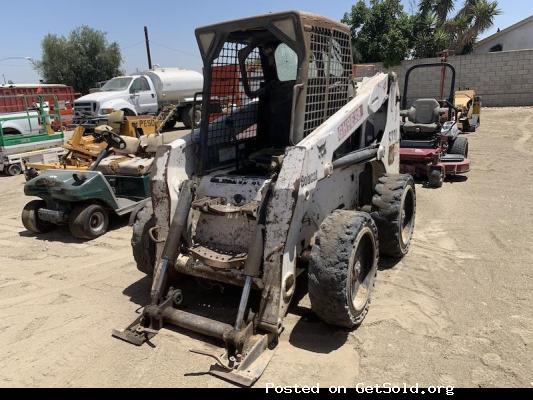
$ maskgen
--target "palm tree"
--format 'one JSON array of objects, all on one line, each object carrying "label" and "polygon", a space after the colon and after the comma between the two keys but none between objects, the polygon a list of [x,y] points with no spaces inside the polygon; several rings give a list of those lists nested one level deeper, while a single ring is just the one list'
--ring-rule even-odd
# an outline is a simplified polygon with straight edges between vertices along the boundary
[{"label": "palm tree", "polygon": [[465,0],[463,6],[454,16],[450,16],[451,12],[455,9],[456,4],[455,0],[419,0],[419,14],[425,17],[432,15],[436,20],[435,34],[441,38],[446,35],[449,49],[454,50],[458,54],[465,54],[471,50],[479,35],[488,29],[493,25],[495,16],[502,14],[496,0]]}]

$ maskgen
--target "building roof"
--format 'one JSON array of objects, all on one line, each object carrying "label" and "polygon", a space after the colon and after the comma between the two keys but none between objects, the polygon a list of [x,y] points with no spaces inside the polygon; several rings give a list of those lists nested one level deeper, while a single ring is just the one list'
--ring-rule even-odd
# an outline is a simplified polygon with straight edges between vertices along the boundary
[{"label": "building roof", "polygon": [[517,29],[526,24],[533,22],[533,15],[516,23],[480,41],[475,44],[475,48],[482,45],[508,33],[513,30]]}]

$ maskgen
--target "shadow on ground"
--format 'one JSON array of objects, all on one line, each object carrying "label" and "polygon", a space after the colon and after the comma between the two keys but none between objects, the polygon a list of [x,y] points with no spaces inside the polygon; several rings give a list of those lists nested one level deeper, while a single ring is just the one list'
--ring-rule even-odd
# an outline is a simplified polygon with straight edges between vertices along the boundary
[{"label": "shadow on ground", "polygon": [[[19,232],[19,236],[24,237],[33,237],[38,240],[48,242],[56,242],[80,244],[91,242],[92,240],[74,238],[71,234],[67,226],[58,226],[57,229],[47,233],[38,234],[25,230]],[[128,225],[129,220],[129,216],[124,216],[120,217],[116,216],[110,216],[110,220],[108,232],[106,234],[113,231],[118,230]]]}]

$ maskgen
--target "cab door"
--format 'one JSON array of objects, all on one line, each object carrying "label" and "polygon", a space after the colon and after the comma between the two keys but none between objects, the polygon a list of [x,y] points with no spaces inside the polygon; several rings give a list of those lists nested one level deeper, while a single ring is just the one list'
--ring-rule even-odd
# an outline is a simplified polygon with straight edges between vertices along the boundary
[{"label": "cab door", "polygon": [[153,114],[157,113],[158,107],[156,92],[151,87],[148,81],[145,77],[137,77],[134,81],[130,87],[130,96],[138,114]]}]

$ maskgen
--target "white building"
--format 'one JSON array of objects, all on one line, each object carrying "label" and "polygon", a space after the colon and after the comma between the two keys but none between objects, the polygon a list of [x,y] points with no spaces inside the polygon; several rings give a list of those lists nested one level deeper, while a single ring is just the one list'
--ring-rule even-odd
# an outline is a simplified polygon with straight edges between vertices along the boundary
[{"label": "white building", "polygon": [[526,49],[533,49],[533,16],[529,17],[480,41],[475,45],[473,53],[478,54],[499,51],[521,50]]}]

